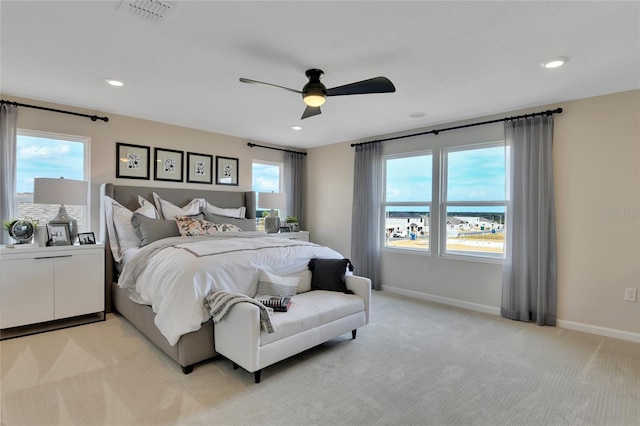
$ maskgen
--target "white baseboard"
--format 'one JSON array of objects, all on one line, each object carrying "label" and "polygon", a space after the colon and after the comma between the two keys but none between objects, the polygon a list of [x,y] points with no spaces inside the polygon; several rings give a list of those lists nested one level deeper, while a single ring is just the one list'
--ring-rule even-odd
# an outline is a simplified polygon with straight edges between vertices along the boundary
[{"label": "white baseboard", "polygon": [[639,343],[640,343],[640,333],[634,333],[616,329],[612,329],[603,327],[557,319],[557,327],[565,329],[583,332],[608,337]]},{"label": "white baseboard", "polygon": [[[453,299],[415,291],[388,286],[382,286],[382,290],[391,293],[399,294],[418,299],[425,300],[484,313],[500,316],[500,308]],[[557,319],[556,327],[565,329],[624,340],[633,342],[640,343],[640,333],[636,333],[586,324]]]},{"label": "white baseboard", "polygon": [[496,315],[500,316],[500,308],[453,299],[415,291],[402,289],[395,287],[386,286],[382,285],[382,290],[391,293],[399,294],[418,299],[426,300],[447,305],[458,307],[479,312]]}]

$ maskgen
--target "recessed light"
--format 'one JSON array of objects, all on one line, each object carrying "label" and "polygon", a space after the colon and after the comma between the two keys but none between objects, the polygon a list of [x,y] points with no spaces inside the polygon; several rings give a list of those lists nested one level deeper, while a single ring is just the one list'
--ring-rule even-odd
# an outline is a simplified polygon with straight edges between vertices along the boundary
[{"label": "recessed light", "polygon": [[294,130],[298,131],[302,129],[302,127],[300,126],[296,126],[298,125],[290,127]]},{"label": "recessed light", "polygon": [[564,65],[568,60],[568,58],[566,57],[556,57],[548,60],[542,63],[541,66],[548,69],[557,68]]},{"label": "recessed light", "polygon": [[116,87],[121,87],[125,84],[124,83],[118,80],[112,79],[105,79],[105,83],[106,82],[110,85]]},{"label": "recessed light", "polygon": [[421,118],[426,116],[426,113],[422,112],[412,112],[414,113],[410,113],[409,116],[411,118]]}]

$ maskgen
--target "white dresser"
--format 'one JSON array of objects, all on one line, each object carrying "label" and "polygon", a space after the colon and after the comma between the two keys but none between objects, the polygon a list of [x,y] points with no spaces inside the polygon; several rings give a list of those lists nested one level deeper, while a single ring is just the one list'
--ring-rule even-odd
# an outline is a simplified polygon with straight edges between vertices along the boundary
[{"label": "white dresser", "polygon": [[0,339],[12,337],[97,321],[105,319],[104,250],[104,244],[75,245],[71,246],[41,247],[34,244],[26,244],[13,247],[0,246]]}]

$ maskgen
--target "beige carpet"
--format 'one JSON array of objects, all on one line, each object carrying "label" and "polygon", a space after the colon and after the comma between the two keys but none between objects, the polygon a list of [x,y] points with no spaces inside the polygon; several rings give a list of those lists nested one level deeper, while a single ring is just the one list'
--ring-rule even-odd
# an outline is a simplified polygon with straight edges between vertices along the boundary
[{"label": "beige carpet", "polygon": [[149,343],[124,319],[111,313],[104,322],[0,342],[1,372],[1,425],[280,425],[640,425],[640,344],[560,329],[527,324],[381,292],[373,292],[372,322],[359,330],[357,340],[352,341],[349,334],[263,370],[262,383],[253,384],[253,375],[241,369],[233,371],[230,361],[220,358],[197,365],[191,375],[183,375],[180,368]]}]

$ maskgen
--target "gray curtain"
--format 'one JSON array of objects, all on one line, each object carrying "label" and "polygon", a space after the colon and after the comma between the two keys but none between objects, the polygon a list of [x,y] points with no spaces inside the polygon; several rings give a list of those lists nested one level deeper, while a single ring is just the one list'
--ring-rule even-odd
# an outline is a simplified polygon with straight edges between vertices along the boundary
[{"label": "gray curtain", "polygon": [[556,325],[557,292],[556,288],[557,262],[553,167],[552,158],[553,126],[553,115],[532,117],[505,122],[505,134],[508,175],[506,222],[506,259],[504,265],[501,310],[501,315],[506,318],[523,321],[533,321],[539,325]]},{"label": "gray curtain", "polygon": [[285,152],[284,173],[284,190],[287,195],[286,210],[286,215],[289,216],[297,217],[300,229],[306,229],[304,226],[304,218],[302,194],[304,171],[304,159],[305,155],[301,153],[289,152]]},{"label": "gray curtain", "polygon": [[355,267],[354,274],[371,278],[373,290],[381,290],[381,285],[379,278],[381,185],[382,180],[381,171],[381,146],[379,142],[356,146],[355,152],[352,225],[351,246],[351,260]]},{"label": "gray curtain", "polygon": [[[16,187],[16,156],[17,134],[16,127],[17,123],[18,107],[4,104],[0,106],[0,221],[8,220],[16,218],[18,212],[14,211]],[[3,230],[0,233],[0,244],[7,244],[11,242],[8,233]]]}]

